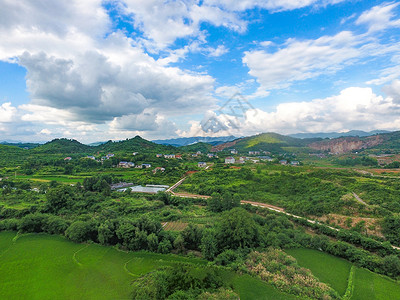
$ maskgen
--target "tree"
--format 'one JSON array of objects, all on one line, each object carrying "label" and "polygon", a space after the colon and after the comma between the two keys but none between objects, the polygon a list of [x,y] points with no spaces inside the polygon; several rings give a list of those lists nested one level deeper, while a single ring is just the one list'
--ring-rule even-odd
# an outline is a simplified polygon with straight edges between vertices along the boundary
[{"label": "tree", "polygon": [[384,258],[382,262],[382,267],[386,274],[393,277],[396,277],[400,275],[400,259],[395,255],[391,255],[384,257]]},{"label": "tree", "polygon": [[44,227],[47,221],[48,216],[47,215],[39,214],[31,214],[27,215],[22,218],[18,228],[21,232],[34,232],[38,233],[43,231],[43,227]]},{"label": "tree", "polygon": [[48,233],[51,234],[64,234],[65,232],[68,227],[68,223],[62,218],[58,216],[50,215],[47,220],[47,223],[43,225],[43,230]]},{"label": "tree", "polygon": [[137,229],[132,223],[128,222],[123,222],[118,228],[116,231],[117,237],[121,240],[123,245],[129,249],[132,249],[134,244],[135,234]]},{"label": "tree", "polygon": [[174,241],[174,247],[179,253],[183,253],[183,252],[185,248],[184,243],[184,239],[181,234],[179,234]]},{"label": "tree", "polygon": [[64,174],[69,175],[73,174],[74,166],[71,164],[67,164],[64,169]]},{"label": "tree", "polygon": [[184,244],[185,248],[193,250],[199,250],[200,245],[202,236],[202,232],[201,228],[195,225],[191,224],[190,224],[182,231],[182,235],[184,242]]},{"label": "tree", "polygon": [[82,242],[90,240],[96,241],[97,233],[97,231],[93,223],[91,222],[80,221],[76,221],[69,226],[65,233],[67,237],[71,240],[75,242]]},{"label": "tree", "polygon": [[46,193],[47,203],[47,207],[48,207],[50,211],[56,212],[60,210],[60,209],[67,208],[71,206],[75,197],[75,195],[74,191],[72,187],[68,185],[60,185],[56,187],[49,189],[50,190]]},{"label": "tree", "polygon": [[218,250],[217,246],[217,242],[215,230],[208,228],[203,231],[203,233],[201,241],[201,245],[200,247],[204,258],[208,260],[212,260],[214,259],[216,255]]},{"label": "tree", "polygon": [[215,193],[213,193],[208,201],[208,208],[213,212],[218,212],[222,211],[222,207],[221,198],[219,194]]},{"label": "tree", "polygon": [[105,221],[105,222],[101,224],[98,228],[98,239],[101,244],[106,245],[113,245],[117,244],[118,240],[118,238],[116,235],[116,222],[108,220]]},{"label": "tree", "polygon": [[163,253],[161,254],[166,254],[170,253],[171,249],[172,249],[172,245],[170,241],[165,239],[163,239],[159,244],[158,248],[158,252]]},{"label": "tree", "polygon": [[257,225],[254,220],[248,212],[242,208],[235,208],[231,210],[224,212],[222,216],[221,220],[217,228],[217,238],[220,245],[224,248],[229,248],[233,249],[251,247],[255,246],[258,242],[258,229]]},{"label": "tree", "polygon": [[151,251],[156,252],[159,244],[157,235],[153,233],[152,233],[148,235],[147,238],[148,249]]}]

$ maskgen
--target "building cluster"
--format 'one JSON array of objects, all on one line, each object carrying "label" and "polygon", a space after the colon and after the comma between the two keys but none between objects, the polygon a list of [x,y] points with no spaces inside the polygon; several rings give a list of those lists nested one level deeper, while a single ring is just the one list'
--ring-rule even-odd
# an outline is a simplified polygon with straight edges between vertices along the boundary
[{"label": "building cluster", "polygon": [[[273,158],[269,156],[265,156],[249,157],[242,156],[237,159],[231,156],[225,158],[225,164],[238,164],[236,163],[242,164],[247,162],[248,161],[254,163],[259,163],[260,161],[264,161],[273,162],[274,160]],[[289,165],[296,166],[300,165],[300,161],[293,160],[289,162],[286,160],[281,160],[278,162],[282,165]],[[259,151],[255,151],[253,152],[257,152]]]}]

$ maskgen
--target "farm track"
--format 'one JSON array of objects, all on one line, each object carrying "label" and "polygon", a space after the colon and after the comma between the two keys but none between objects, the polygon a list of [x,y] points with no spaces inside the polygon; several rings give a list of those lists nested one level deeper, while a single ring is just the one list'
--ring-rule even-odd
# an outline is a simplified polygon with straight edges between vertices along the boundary
[{"label": "farm track", "polygon": [[364,205],[369,206],[369,205],[360,198],[356,193],[352,192],[353,195],[358,202]]},{"label": "farm track", "polygon": [[[264,208],[293,217],[297,219],[305,219],[308,223],[313,224],[319,224],[320,222],[303,217],[299,216],[286,212],[283,208],[268,204],[257,202],[250,201],[246,200],[241,200],[241,205],[249,204],[253,206],[258,207]],[[185,198],[189,197],[189,195],[193,198],[201,198],[205,199],[210,198],[210,196],[200,195],[185,193],[174,193],[173,190],[183,182],[187,177],[181,179],[166,191],[171,193],[171,194],[176,196]],[[353,196],[357,199],[356,200],[365,205],[369,205],[363,201],[359,196],[354,193],[353,192]],[[322,224],[331,229],[337,231],[340,229],[324,224]],[[391,246],[393,249],[400,250],[400,247],[392,245]],[[378,178],[382,176],[371,175]],[[183,194],[181,197],[179,194]]]},{"label": "farm track", "polygon": [[77,258],[76,257],[77,254],[81,251],[89,247],[91,245],[89,244],[86,245],[75,252],[74,253],[72,257],[73,261],[79,266],[83,266],[83,264],[79,262]]},{"label": "farm track", "polygon": [[134,274],[131,272],[129,270],[127,266],[134,258],[135,260],[135,257],[132,258],[126,262],[125,263],[123,268],[125,272],[129,275],[134,277],[138,277],[138,275]]}]

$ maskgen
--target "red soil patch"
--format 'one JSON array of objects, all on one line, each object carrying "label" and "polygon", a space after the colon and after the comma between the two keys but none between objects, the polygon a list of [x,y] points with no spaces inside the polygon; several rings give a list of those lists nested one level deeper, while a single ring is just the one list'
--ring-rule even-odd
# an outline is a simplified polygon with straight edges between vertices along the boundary
[{"label": "red soil patch", "polygon": [[198,172],[199,171],[188,171],[184,174],[186,175],[187,175],[187,176]]},{"label": "red soil patch", "polygon": [[[321,217],[316,217],[314,218],[327,223],[328,220],[330,225],[331,224],[335,224],[341,227],[341,228],[348,229],[360,222],[365,220],[365,227],[367,234],[372,235],[380,236],[384,237],[381,231],[380,223],[380,219],[373,218],[369,218],[353,216],[347,216],[335,214],[329,214]],[[351,224],[349,228],[347,225],[347,219],[351,218]]]}]

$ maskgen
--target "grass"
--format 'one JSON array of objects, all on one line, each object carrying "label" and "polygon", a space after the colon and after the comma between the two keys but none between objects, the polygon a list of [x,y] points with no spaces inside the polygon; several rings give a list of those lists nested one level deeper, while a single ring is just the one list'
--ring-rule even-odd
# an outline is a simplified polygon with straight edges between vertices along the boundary
[{"label": "grass", "polygon": [[372,300],[374,299],[391,300],[400,298],[400,284],[388,278],[371,272],[365,269],[357,268],[355,274],[355,283],[352,300],[361,300],[368,299]]},{"label": "grass", "polygon": [[[343,296],[347,286],[347,281],[352,264],[337,257],[315,250],[301,248],[303,249],[292,249],[285,251],[296,258],[300,265],[311,270],[315,276],[323,282],[330,284],[339,294]],[[362,300],[366,299],[371,300],[375,299],[386,300],[400,299],[400,284],[390,278],[377,274],[365,269],[355,267],[355,274],[353,280],[353,287],[352,300]]]},{"label": "grass", "polygon": [[72,243],[61,237],[45,235],[26,235],[19,237],[15,243],[10,243],[10,233],[1,233],[1,245],[9,250],[0,257],[0,271],[2,278],[0,285],[0,299],[14,299],[18,298],[29,299],[125,299],[129,298],[131,280],[162,265],[169,265],[177,261],[206,264],[206,262],[198,259],[190,259],[172,255],[166,255],[143,253],[130,253],[119,251],[111,247],[105,247],[93,244],[85,245]]},{"label": "grass", "polygon": [[260,143],[276,144],[277,143],[286,143],[274,137],[267,134],[261,134],[263,135],[259,135],[253,138],[247,143],[246,148],[254,147]]},{"label": "grass", "polygon": [[[60,236],[54,236],[42,234],[26,234],[15,238],[16,234],[11,232],[0,232],[0,299],[130,299],[131,282],[140,276],[162,266],[169,266],[179,262],[205,266],[208,262],[198,258],[191,258],[170,254],[166,255],[146,252],[127,252],[95,244],[79,244],[73,243]],[[258,279],[245,275],[239,275],[231,271],[226,270],[224,279],[233,286],[234,290],[239,294],[241,299],[294,299],[294,297],[284,294]]]},{"label": "grass", "polygon": [[241,276],[236,276],[233,280],[233,288],[237,291],[239,295],[241,300],[285,300],[298,299],[297,297],[287,294],[282,293],[270,285],[266,283],[256,279],[248,275]]},{"label": "grass", "polygon": [[0,258],[7,249],[12,245],[12,241],[15,236],[15,233],[13,232],[2,232],[0,235]]},{"label": "grass", "polygon": [[291,249],[286,251],[287,253],[295,258],[300,266],[304,267],[311,270],[314,275],[322,282],[327,283],[341,295],[345,294],[347,286],[347,282],[351,266],[351,263],[343,259],[330,255],[326,253],[315,250],[309,249],[302,248],[298,249]]},{"label": "grass", "polygon": [[67,175],[17,175],[17,179],[29,179],[33,181],[40,182],[47,182],[54,181],[62,183],[74,184],[78,182],[82,183],[84,178],[82,177]]}]

